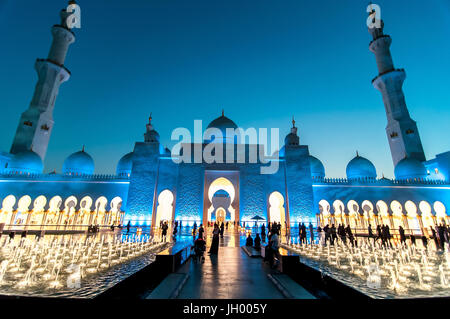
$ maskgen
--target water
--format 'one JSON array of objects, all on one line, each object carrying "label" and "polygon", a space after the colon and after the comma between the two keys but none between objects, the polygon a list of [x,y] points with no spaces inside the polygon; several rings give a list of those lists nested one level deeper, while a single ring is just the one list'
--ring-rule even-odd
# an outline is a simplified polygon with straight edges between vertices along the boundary
[{"label": "water", "polygon": [[413,248],[397,247],[386,249],[366,241],[358,248],[349,247],[341,243],[331,246],[310,245],[301,247],[296,243],[281,246],[300,255],[301,262],[373,298],[381,299],[404,298],[450,297],[450,266],[448,262],[448,245],[445,252]]},{"label": "water", "polygon": [[28,237],[23,239],[19,238],[9,242],[9,238],[4,236],[0,242],[0,294],[15,296],[80,298],[93,298],[133,274],[147,266],[153,262],[157,253],[172,244],[166,243],[162,244],[147,235],[139,235],[133,234],[129,236],[109,234],[98,235],[94,236],[78,235],[55,236],[49,235],[39,240]]}]

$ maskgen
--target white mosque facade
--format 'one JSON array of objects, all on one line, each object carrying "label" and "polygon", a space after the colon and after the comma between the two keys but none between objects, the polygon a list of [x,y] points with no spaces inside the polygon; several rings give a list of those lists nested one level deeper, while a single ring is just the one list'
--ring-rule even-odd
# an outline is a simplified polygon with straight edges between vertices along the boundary
[{"label": "white mosque facade", "polygon": [[[30,107],[22,114],[10,152],[0,153],[1,174],[0,179],[0,226],[12,229],[23,227],[30,230],[59,225],[76,230],[92,224],[109,225],[130,222],[134,225],[158,225],[161,220],[177,220],[187,224],[221,220],[250,223],[254,221],[267,222],[280,222],[284,225],[296,225],[300,222],[349,224],[356,228],[365,229],[368,225],[387,224],[394,228],[401,226],[419,235],[438,223],[449,223],[448,210],[450,206],[450,152],[439,154],[433,159],[426,161],[416,123],[409,115],[402,89],[406,71],[394,67],[389,48],[392,39],[383,33],[383,27],[369,30],[373,38],[369,47],[376,57],[379,74],[372,83],[382,94],[388,122],[386,130],[395,169],[395,179],[377,178],[376,168],[369,160],[357,154],[347,165],[346,176],[340,179],[327,178],[325,169],[320,160],[310,154],[307,145],[302,145],[294,123],[277,158],[268,159],[278,161],[279,168],[275,174],[261,174],[259,169],[267,163],[245,161],[241,163],[211,163],[204,161],[189,163],[177,163],[170,151],[160,146],[159,135],[149,119],[143,141],[135,142],[134,151],[122,157],[117,166],[116,175],[94,175],[94,160],[84,149],[69,156],[64,162],[60,173],[43,174],[43,162],[53,126],[53,111],[60,84],[70,79],[70,72],[63,64],[70,45],[75,41],[75,35],[65,24],[66,11],[61,13],[62,23],[52,28],[53,42],[47,59],[37,59],[36,66],[39,78]],[[227,139],[226,129],[239,127],[223,114],[207,126],[219,129]],[[183,151],[197,147],[204,149],[211,141],[206,140],[198,144],[183,144]],[[260,149],[261,145],[244,144],[245,150]]]}]

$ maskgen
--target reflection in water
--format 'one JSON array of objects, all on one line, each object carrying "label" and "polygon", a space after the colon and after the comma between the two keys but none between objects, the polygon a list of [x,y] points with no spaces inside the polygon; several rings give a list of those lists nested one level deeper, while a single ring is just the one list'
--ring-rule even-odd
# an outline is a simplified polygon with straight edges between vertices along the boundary
[{"label": "reflection in water", "polygon": [[63,236],[47,235],[41,238],[30,236],[12,239],[5,236],[0,240],[0,294],[51,297],[94,297],[154,261],[156,253],[166,248],[170,244],[153,241],[149,235],[119,235],[111,234],[83,235],[67,235]]}]

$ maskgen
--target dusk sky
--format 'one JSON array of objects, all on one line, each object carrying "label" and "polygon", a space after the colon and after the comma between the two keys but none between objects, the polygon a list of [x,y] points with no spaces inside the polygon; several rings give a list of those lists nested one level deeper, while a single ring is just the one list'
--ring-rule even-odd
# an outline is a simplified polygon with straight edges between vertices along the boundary
[{"label": "dusk sky", "polygon": [[[327,177],[345,177],[345,166],[355,155],[356,151],[373,162],[379,175],[393,176],[393,165],[385,132],[386,118],[381,95],[370,83],[378,73],[374,57],[367,47],[371,39],[366,25],[368,1],[352,0],[127,0],[78,0],[82,10],[82,28],[74,30],[78,39],[71,45],[65,65],[72,73],[72,78],[61,86],[54,113],[55,124],[45,162],[45,172],[60,171],[65,158],[86,144],[86,151],[95,159],[96,173],[112,174],[120,157],[133,150],[135,141],[142,141],[150,111],[163,145],[172,146],[175,142],[170,140],[171,131],[178,126],[193,129],[194,119],[202,119],[204,127],[224,110],[226,115],[242,127],[279,127],[282,140],[289,131],[293,114],[299,128],[300,142],[309,146],[310,152],[324,163]],[[417,122],[427,160],[450,149],[450,0],[375,0],[381,7],[386,33],[393,38],[391,49],[395,67],[405,69],[407,76],[403,89],[411,116]],[[36,58],[46,58],[51,44],[50,26],[59,23],[59,11],[68,4],[65,0],[28,1],[0,0],[0,111],[0,150],[9,152],[21,113],[29,106],[37,79],[34,64]]]}]

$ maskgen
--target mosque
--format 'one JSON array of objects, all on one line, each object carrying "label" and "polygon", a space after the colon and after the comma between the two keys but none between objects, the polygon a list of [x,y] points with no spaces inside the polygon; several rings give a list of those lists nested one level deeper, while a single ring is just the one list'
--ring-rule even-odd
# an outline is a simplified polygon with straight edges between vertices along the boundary
[{"label": "mosque", "polygon": [[[436,224],[450,222],[447,211],[450,206],[450,152],[439,154],[429,161],[425,157],[416,122],[410,117],[402,89],[406,74],[404,69],[395,69],[390,51],[391,37],[383,33],[384,27],[369,29],[372,39],[368,48],[374,53],[379,72],[372,82],[373,86],[381,92],[387,117],[386,131],[395,170],[395,179],[377,178],[376,168],[369,160],[357,154],[347,165],[345,178],[328,179],[322,162],[310,154],[307,145],[302,145],[294,122],[277,156],[268,157],[263,160],[226,163],[205,161],[177,162],[174,154],[160,145],[160,137],[150,117],[143,140],[135,143],[134,151],[123,156],[118,163],[115,175],[95,175],[93,158],[83,149],[67,157],[62,166],[61,172],[43,173],[43,163],[54,124],[53,112],[60,85],[69,80],[71,73],[64,65],[69,46],[75,42],[75,35],[66,23],[67,11],[61,10],[61,24],[52,27],[53,42],[47,59],[36,59],[35,68],[38,74],[38,80],[30,106],[21,116],[10,152],[0,152],[0,202],[0,228],[37,230],[43,227],[66,227],[77,230],[92,224],[108,225],[130,222],[134,225],[158,225],[161,220],[178,220],[188,224],[222,220],[241,222],[279,222],[283,225],[296,225],[300,222],[319,224],[340,223],[361,229],[381,223],[397,228],[401,225],[411,233],[420,235]],[[249,151],[263,149],[262,145],[236,142],[226,129],[235,129],[239,126],[223,114],[211,122],[208,127],[218,129],[226,142]],[[197,148],[207,149],[216,139],[204,139],[202,143],[186,143],[181,146],[184,155]],[[279,168],[275,174],[261,174],[261,167],[275,160]]]}]

